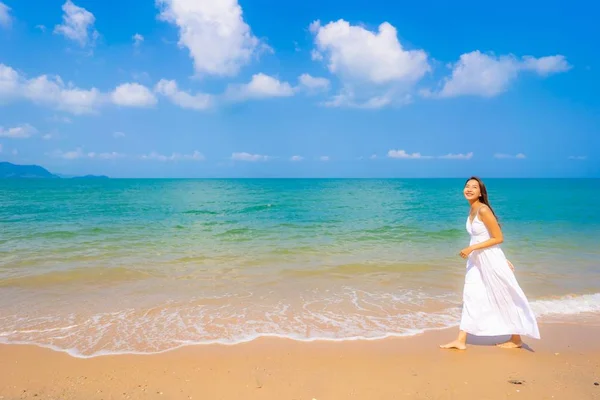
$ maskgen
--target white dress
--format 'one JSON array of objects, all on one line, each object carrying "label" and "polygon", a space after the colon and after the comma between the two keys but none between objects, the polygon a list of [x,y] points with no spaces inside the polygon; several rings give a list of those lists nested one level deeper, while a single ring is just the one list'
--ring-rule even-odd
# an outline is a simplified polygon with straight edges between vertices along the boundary
[{"label": "white dress", "polygon": [[[496,336],[514,334],[528,336],[536,339],[540,338],[537,322],[526,297],[519,285],[513,272],[508,265],[506,258],[500,246],[497,245],[480,250],[473,251],[468,257],[463,296],[463,308],[460,329],[473,335],[480,336]],[[471,237],[470,245],[483,242],[491,238],[485,224],[480,220],[478,210],[472,222],[467,218],[466,228]]]}]

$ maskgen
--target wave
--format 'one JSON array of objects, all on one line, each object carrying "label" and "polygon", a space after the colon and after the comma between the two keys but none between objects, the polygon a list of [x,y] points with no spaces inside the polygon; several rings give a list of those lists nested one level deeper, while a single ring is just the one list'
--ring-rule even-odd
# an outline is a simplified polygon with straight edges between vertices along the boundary
[{"label": "wave", "polygon": [[237,211],[237,213],[242,214],[246,214],[263,211],[269,210],[273,208],[275,206],[272,204],[264,204],[260,205],[257,205],[245,207]]},{"label": "wave", "polygon": [[375,228],[372,228],[355,231],[356,240],[359,241],[397,240],[403,238],[413,240],[438,240],[459,239],[465,237],[465,232],[460,229],[445,229],[430,231],[423,230],[415,227],[398,225],[386,225]]},{"label": "wave", "polygon": [[232,236],[243,234],[248,234],[254,231],[254,230],[249,228],[245,228],[241,227],[243,228],[233,228],[226,230],[224,230],[226,231],[213,235],[217,237]]},{"label": "wave", "polygon": [[552,299],[543,299],[534,301],[530,304],[537,315],[542,315],[546,316],[555,315],[571,315],[583,313],[595,313],[600,312],[600,293],[594,293],[596,294],[576,295],[572,295],[564,296]]},{"label": "wave", "polygon": [[103,235],[109,235],[119,233],[120,231],[118,227],[101,227],[97,226],[97,227],[82,228],[73,230],[60,230],[60,229],[44,231],[43,230],[26,234],[14,238],[11,240],[18,240],[22,241],[24,240],[47,239],[71,239],[84,236],[95,237],[100,237]]},{"label": "wave", "polygon": [[76,237],[79,234],[75,231],[50,231],[46,232],[41,232],[31,235],[30,238],[36,238],[57,239],[67,239]]},{"label": "wave", "polygon": [[[266,337],[280,338],[303,342],[377,340],[393,337],[414,336],[428,331],[444,329],[457,326],[460,315],[460,306],[447,296],[428,297],[423,293],[408,290],[399,294],[383,293],[371,293],[349,288],[342,297],[305,300],[294,310],[290,304],[281,302],[267,308],[252,303],[252,294],[227,296],[207,299],[189,308],[182,304],[168,304],[143,311],[135,309],[98,313],[85,318],[70,314],[64,317],[50,316],[34,318],[27,323],[17,316],[0,316],[0,344],[32,344],[67,353],[74,357],[83,358],[122,354],[151,354],[167,352],[184,346],[217,344],[234,345]],[[532,307],[540,319],[553,316],[570,316],[589,313],[600,314],[600,293],[581,295],[573,295],[550,299],[540,299],[532,302]],[[432,300],[439,311],[425,311]],[[342,303],[352,306],[344,310],[335,307]],[[232,303],[242,308],[227,309]]]},{"label": "wave", "polygon": [[217,212],[208,210],[188,210],[183,212],[183,214],[206,215],[218,215],[221,213]]},{"label": "wave", "polygon": [[431,264],[405,263],[349,263],[331,266],[320,266],[314,269],[295,269],[283,270],[279,273],[284,276],[289,276],[295,278],[331,275],[348,276],[352,276],[370,274],[391,274],[417,272],[425,272],[439,267],[432,266]]},{"label": "wave", "polygon": [[199,215],[211,215],[215,216],[220,215],[243,214],[249,214],[263,211],[272,209],[275,206],[272,204],[259,204],[257,205],[247,206],[237,209],[224,209],[218,212],[217,211],[198,209],[193,209],[182,212],[184,214]]}]

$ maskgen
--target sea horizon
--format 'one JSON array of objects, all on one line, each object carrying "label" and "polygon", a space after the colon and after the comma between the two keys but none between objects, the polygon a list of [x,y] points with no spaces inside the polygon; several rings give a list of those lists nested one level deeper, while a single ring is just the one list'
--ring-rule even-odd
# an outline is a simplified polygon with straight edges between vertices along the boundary
[{"label": "sea horizon", "polygon": [[[591,180],[600,180],[600,177],[562,176],[551,177],[521,176],[516,177],[510,176],[493,176],[489,177],[475,174],[467,176],[457,176],[449,177],[439,176],[417,177],[397,177],[375,176],[366,177],[356,176],[333,176],[329,177],[315,176],[224,176],[202,177],[162,177],[158,176],[148,177],[140,177],[136,176],[126,177],[115,177],[107,175],[97,174],[87,174],[92,176],[66,175],[58,173],[59,178],[66,180],[76,178],[79,180],[98,180],[98,177],[106,177],[102,179],[119,180],[218,180],[271,180],[275,179],[284,180],[463,180],[465,181],[472,176],[477,176],[486,182],[489,180]],[[43,180],[48,180],[48,178],[34,177],[30,178],[16,177],[14,178],[0,178],[0,180],[21,180],[25,181],[34,180],[38,181]]]}]

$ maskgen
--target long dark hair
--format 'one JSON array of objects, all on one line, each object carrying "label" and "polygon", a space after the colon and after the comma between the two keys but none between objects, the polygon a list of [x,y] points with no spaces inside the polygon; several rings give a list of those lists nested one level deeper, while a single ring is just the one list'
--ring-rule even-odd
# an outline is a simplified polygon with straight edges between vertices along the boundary
[{"label": "long dark hair", "polygon": [[490,208],[490,209],[497,220],[498,220],[498,218],[491,205],[489,201],[487,189],[485,185],[479,177],[473,176],[466,180],[465,185],[471,180],[475,180],[478,184],[481,192],[479,199],[480,202]]}]

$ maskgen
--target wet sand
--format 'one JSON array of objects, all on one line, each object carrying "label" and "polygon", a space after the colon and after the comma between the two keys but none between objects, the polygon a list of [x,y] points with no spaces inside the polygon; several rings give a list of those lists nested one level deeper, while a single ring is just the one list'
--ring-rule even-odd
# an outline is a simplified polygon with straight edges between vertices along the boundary
[{"label": "wet sand", "polygon": [[564,399],[575,400],[600,399],[600,327],[577,324],[542,324],[541,329],[542,341],[527,341],[526,349],[506,350],[490,345],[495,339],[473,340],[467,351],[440,350],[437,345],[453,339],[457,330],[436,331],[413,337],[368,341],[324,342],[297,342],[285,339],[265,338],[234,346],[214,345],[189,346],[161,354],[105,356],[88,359],[75,358],[63,353],[28,345],[0,345],[0,399],[151,399],[314,400],[363,399],[367,400],[408,399]]}]

